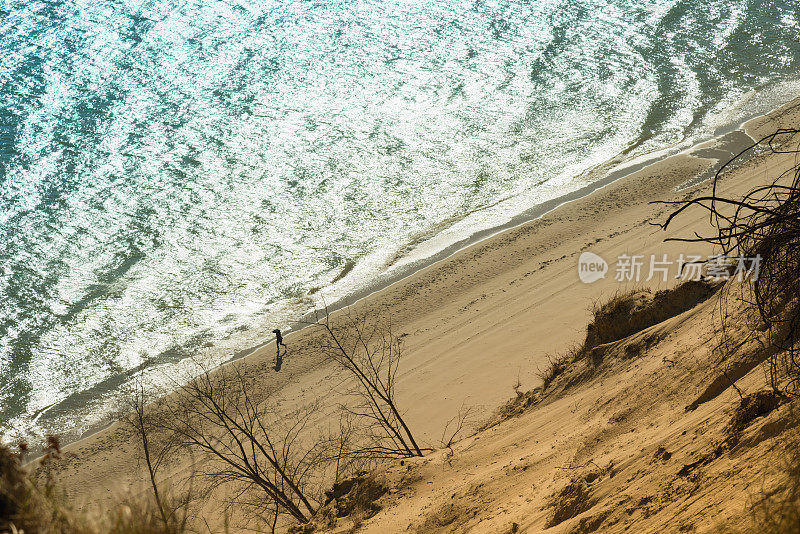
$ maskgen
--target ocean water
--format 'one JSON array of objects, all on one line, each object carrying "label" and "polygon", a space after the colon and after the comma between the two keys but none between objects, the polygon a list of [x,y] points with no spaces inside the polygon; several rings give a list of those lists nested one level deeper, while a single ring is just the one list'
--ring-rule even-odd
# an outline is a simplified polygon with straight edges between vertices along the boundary
[{"label": "ocean water", "polygon": [[60,431],[97,422],[125,380],[141,369],[169,370],[194,354],[216,362],[269,337],[270,329],[288,324],[317,300],[332,300],[356,290],[404,259],[497,224],[530,207],[576,189],[601,176],[590,170],[666,148],[683,146],[791,97],[800,64],[800,8],[795,0],[477,0],[449,2],[426,0],[159,0],[0,0],[0,436]]}]

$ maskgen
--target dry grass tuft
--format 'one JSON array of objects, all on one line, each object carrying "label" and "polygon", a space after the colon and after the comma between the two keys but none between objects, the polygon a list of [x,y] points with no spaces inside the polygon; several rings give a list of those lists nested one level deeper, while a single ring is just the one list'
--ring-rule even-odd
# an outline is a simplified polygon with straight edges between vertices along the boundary
[{"label": "dry grass tuft", "polygon": [[510,399],[499,408],[497,416],[485,424],[481,429],[486,429],[501,421],[523,414],[527,409],[536,404],[540,397],[540,388],[535,390],[525,391],[517,390],[515,396]]},{"label": "dry grass tuft", "polygon": [[20,457],[4,445],[0,445],[0,531],[10,530],[10,523],[16,521],[23,525],[18,519],[26,501],[28,490],[26,473],[20,468]]},{"label": "dry grass tuft", "polygon": [[336,484],[331,492],[326,492],[326,498],[335,501],[335,507],[338,518],[357,514],[365,519],[374,515],[382,508],[376,502],[389,490],[383,482],[378,480],[371,474],[363,474]]},{"label": "dry grass tuft", "polygon": [[749,426],[756,418],[766,415],[778,407],[786,398],[772,390],[763,390],[746,396],[742,398],[732,417],[729,427],[730,433],[739,433]]},{"label": "dry grass tuft", "polygon": [[50,437],[35,471],[30,473],[22,467],[22,459],[27,449],[26,445],[21,445],[18,453],[4,445],[0,445],[0,519],[0,531],[5,532],[88,532],[86,525],[80,523],[69,510],[62,506],[50,473],[50,465],[60,457],[60,448],[57,438]]},{"label": "dry grass tuft", "polygon": [[[649,290],[637,290],[617,294],[603,304],[594,304],[592,321],[588,326],[583,344],[574,346],[561,354],[547,356],[548,364],[536,374],[542,382],[542,387],[525,392],[515,387],[516,395],[499,408],[498,413],[481,428],[488,428],[501,421],[520,415],[544,398],[546,392],[552,396],[554,384],[563,390],[581,382],[594,374],[605,358],[613,343],[619,341],[690,309],[711,296],[722,286],[720,282],[705,280],[689,280],[672,289],[653,292]],[[624,346],[624,358],[636,358],[663,338],[658,333],[651,333]]]},{"label": "dry grass tuft", "polygon": [[[617,294],[602,304],[594,303],[592,321],[587,327],[585,339],[582,345],[571,348],[562,355],[548,357],[549,364],[539,374],[545,390],[574,363],[583,360],[589,361],[595,368],[601,364],[611,343],[619,341],[690,309],[711,296],[719,289],[721,283],[704,280],[688,280],[672,289],[653,292],[649,290],[635,290]],[[660,340],[656,334],[650,334],[642,339],[625,347],[625,356],[631,358],[639,355]]]},{"label": "dry grass tuft", "polygon": [[649,290],[636,290],[616,295],[602,305],[595,304],[593,311],[593,321],[588,326],[583,348],[584,353],[599,345],[620,340],[690,309],[711,296],[720,287],[720,283],[703,280],[689,280],[672,289],[658,291],[654,293]]},{"label": "dry grass tuft", "polygon": [[550,528],[575,517],[592,508],[598,502],[592,496],[590,491],[584,478],[575,478],[568,483],[561,491],[552,496],[548,506],[554,509],[553,515],[545,525],[546,529]]},{"label": "dry grass tuft", "polygon": [[22,466],[22,457],[28,446],[21,446],[19,453],[0,443],[0,532],[35,534],[181,534],[188,532],[185,515],[173,514],[165,525],[160,511],[150,502],[143,503],[135,502],[117,506],[101,517],[91,519],[74,511],[65,504],[50,473],[52,464],[60,459],[60,447],[56,437],[50,437],[42,457],[31,471]]},{"label": "dry grass tuft", "polygon": [[565,372],[571,362],[575,361],[574,352],[570,351],[562,355],[558,355],[554,357],[548,355],[548,364],[544,369],[537,372],[537,376],[542,380],[542,387],[545,389],[560,376]]}]

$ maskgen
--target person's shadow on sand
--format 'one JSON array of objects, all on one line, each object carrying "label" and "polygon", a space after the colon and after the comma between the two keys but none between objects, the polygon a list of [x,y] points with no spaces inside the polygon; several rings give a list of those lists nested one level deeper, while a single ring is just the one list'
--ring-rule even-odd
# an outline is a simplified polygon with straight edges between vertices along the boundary
[{"label": "person's shadow on sand", "polygon": [[280,349],[279,347],[278,350],[276,357],[274,368],[275,371],[278,372],[280,371],[283,363],[283,355],[285,355],[285,349],[283,354],[281,354]]}]

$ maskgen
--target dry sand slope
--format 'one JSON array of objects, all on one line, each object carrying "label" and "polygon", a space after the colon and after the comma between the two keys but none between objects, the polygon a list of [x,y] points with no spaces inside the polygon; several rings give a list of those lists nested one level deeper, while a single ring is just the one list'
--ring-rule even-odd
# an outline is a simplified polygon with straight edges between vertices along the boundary
[{"label": "dry sand slope", "polygon": [[[391,491],[378,502],[384,509],[362,525],[363,532],[525,532],[660,531],[715,532],[725,527],[752,529],[751,499],[778,484],[788,438],[785,408],[758,420],[737,434],[728,428],[739,397],[722,373],[723,367],[730,375],[747,374],[737,383],[744,395],[764,388],[763,369],[746,363],[760,348],[755,340],[737,349],[744,365],[737,367],[735,357],[721,364],[721,301],[716,294],[686,311],[611,345],[596,369],[588,370],[585,362],[575,363],[537,397],[539,403],[449,448],[423,459],[392,466],[382,473]],[[621,254],[710,253],[686,243],[663,243],[664,234],[646,223],[663,220],[667,209],[641,202],[645,199],[687,198],[707,190],[708,184],[676,195],[671,190],[701,163],[688,158],[663,162],[538,221],[498,237],[495,242],[517,243],[500,256],[508,268],[486,280],[454,314],[461,313],[450,331],[420,328],[418,336],[435,333],[412,353],[417,377],[431,375],[424,383],[402,389],[427,403],[405,401],[419,427],[423,413],[433,413],[439,426],[445,415],[436,395],[446,392],[451,414],[460,397],[491,399],[508,397],[519,368],[525,384],[532,369],[547,367],[543,354],[581,340],[593,298],[609,299],[616,291],[633,289],[607,280],[588,287],[579,283],[575,274],[576,256],[588,248],[608,259]],[[794,156],[755,158],[723,179],[723,195],[739,195],[795,163]],[[729,288],[727,335],[735,341],[747,338],[750,321]],[[700,211],[684,215],[670,235],[689,235],[707,225]],[[753,136],[777,127],[777,122],[763,119],[748,125]],[[480,274],[480,262],[485,252],[479,248],[465,253]],[[537,260],[511,266],[525,254]],[[782,118],[794,120],[794,112]]]},{"label": "dry sand slope", "polygon": [[[716,298],[711,298],[697,307],[617,343],[588,378],[563,389],[576,375],[568,372],[554,381],[548,396],[537,405],[456,445],[452,451],[444,450],[420,460],[390,467],[384,475],[392,492],[380,502],[384,510],[366,522],[363,532],[543,532],[623,532],[716,532],[725,525],[751,530],[748,498],[776,487],[788,430],[783,409],[754,421],[733,441],[727,427],[739,396],[729,389],[690,412],[684,411],[720,373],[710,366],[717,363],[713,348],[720,337]],[[763,376],[757,369],[738,383],[744,394],[763,388]]]},{"label": "dry sand slope", "polygon": [[[520,415],[462,441],[451,451],[438,451],[421,460],[387,467],[386,477],[393,489],[382,501],[383,510],[362,526],[368,532],[422,531],[538,532],[554,520],[549,498],[578,477],[585,482],[568,487],[592,506],[578,515],[567,509],[552,531],[622,529],[635,522],[634,531],[711,529],[717,522],[745,513],[746,485],[761,484],[770,449],[782,435],[780,430],[747,430],[743,441],[753,445],[729,451],[678,476],[682,467],[707,456],[720,442],[737,393],[729,389],[690,412],[683,411],[717,375],[712,348],[719,334],[713,298],[630,339],[631,343],[657,331],[660,341],[631,359],[623,348],[610,352],[601,371]],[[447,421],[466,403],[484,420],[513,394],[512,386],[519,380],[525,390],[541,384],[536,372],[547,366],[547,356],[582,341],[593,301],[636,287],[665,288],[673,282],[616,283],[612,275],[591,285],[580,283],[576,271],[578,255],[588,249],[612,262],[621,254],[709,254],[710,250],[692,245],[662,242],[666,235],[684,235],[703,230],[707,221],[699,211],[686,214],[667,234],[648,223],[663,220],[668,209],[648,201],[684,199],[702,193],[708,184],[676,192],[676,188],[708,168],[712,160],[682,154],[662,161],[533,221],[478,243],[356,304],[360,312],[391,313],[397,333],[407,334],[398,392],[409,423],[428,445],[435,445]],[[143,478],[129,433],[117,425],[70,445],[59,477],[77,502],[100,503]],[[261,389],[275,391],[274,400],[283,406],[330,393],[332,369],[321,364],[312,350],[315,333],[305,330],[286,337],[290,350],[280,374],[271,370],[274,346],[266,346],[243,360],[248,374]],[[795,162],[789,156],[755,157],[723,180],[724,195],[743,193]],[[798,121],[800,104],[795,103],[747,125],[754,138]],[[741,381],[741,388],[757,388],[764,378],[756,369]]]},{"label": "dry sand slope", "polygon": [[[777,485],[791,434],[785,408],[757,420],[737,434],[728,427],[740,398],[724,376],[746,375],[736,383],[744,395],[765,388],[763,368],[746,364],[761,348],[753,339],[741,346],[723,366],[719,346],[723,339],[745,340],[750,333],[748,316],[736,298],[736,287],[727,290],[728,301],[720,301],[719,293],[680,314],[611,345],[593,370],[584,362],[574,363],[543,392],[529,395],[539,403],[456,445],[420,460],[392,466],[384,474],[391,491],[380,503],[385,509],[364,524],[363,532],[540,532],[630,531],[635,532],[716,532],[723,528],[752,529],[752,499]],[[573,224],[574,232],[552,237],[555,243],[545,257],[538,256],[539,269],[506,273],[493,293],[488,291],[471,304],[484,312],[468,319],[461,332],[480,331],[467,343],[451,338],[452,350],[479,359],[481,353],[507,370],[505,381],[514,378],[514,365],[527,360],[530,367],[544,366],[543,353],[579,340],[588,315],[587,308],[599,288],[607,300],[620,287],[609,284],[587,287],[575,283],[575,255],[588,247],[607,258],[620,254],[709,253],[685,243],[669,243],[645,221],[664,219],[665,209],[642,203],[639,188],[646,187],[650,199],[684,198],[707,191],[707,184],[678,195],[670,191],[697,162],[683,159],[648,168],[639,176],[616,184],[541,221],[536,231],[539,236],[551,234],[565,218]],[[722,183],[725,196],[742,193],[795,163],[794,156],[758,157],[726,176]],[[703,212],[688,213],[672,233],[688,236],[706,226]],[[777,121],[761,119],[747,125],[753,137],[778,127]],[[474,391],[494,387],[494,394],[508,392],[500,385],[472,381]],[[726,339],[721,332],[720,307],[730,310]],[[795,111],[782,115],[781,125],[791,124]],[[481,333],[480,321],[493,323],[488,332]],[[497,292],[508,294],[509,308]]]}]

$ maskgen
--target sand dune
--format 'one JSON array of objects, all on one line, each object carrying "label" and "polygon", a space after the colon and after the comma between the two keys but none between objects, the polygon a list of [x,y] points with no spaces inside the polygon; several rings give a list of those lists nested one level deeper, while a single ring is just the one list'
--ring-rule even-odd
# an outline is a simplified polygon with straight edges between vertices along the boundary
[{"label": "sand dune", "polygon": [[[419,460],[388,464],[382,471],[392,491],[381,500],[382,511],[362,525],[365,532],[400,532],[411,528],[423,532],[537,532],[553,521],[552,497],[575,480],[584,480],[573,491],[586,492],[593,506],[553,525],[553,532],[604,530],[658,531],[712,531],[721,522],[744,523],[748,488],[768,478],[772,451],[783,430],[762,425],[745,433],[743,440],[753,445],[723,452],[716,458],[680,476],[681,468],[709,455],[724,437],[724,427],[737,394],[729,389],[690,412],[683,411],[715,377],[713,342],[719,334],[713,298],[627,339],[629,345],[657,333],[658,343],[635,358],[626,357],[624,346],[611,350],[599,373],[548,398],[546,402],[461,441],[451,450],[439,450]],[[653,164],[534,220],[477,243],[353,305],[357,313],[391,314],[396,333],[405,334],[405,355],[398,384],[399,401],[411,426],[427,445],[436,447],[444,426],[464,405],[472,406],[476,420],[489,421],[499,406],[512,397],[517,380],[524,391],[540,386],[539,371],[546,367],[550,356],[583,341],[593,302],[633,288],[665,289],[675,285],[675,279],[619,283],[612,273],[594,284],[582,284],[577,275],[578,256],[590,250],[611,262],[623,254],[653,255],[710,254],[708,247],[663,241],[666,236],[702,231],[708,223],[703,212],[689,213],[667,234],[649,223],[663,220],[670,208],[649,201],[686,199],[706,191],[708,182],[681,191],[676,189],[706,171],[715,161],[685,153]],[[144,474],[129,432],[117,424],[68,446],[59,477],[70,498],[89,507],[103,506],[131,487],[139,487]],[[259,389],[272,392],[271,402],[287,407],[309,398],[334,398],[333,386],[341,376],[313,350],[319,333],[308,328],[287,336],[288,353],[280,374],[272,369],[275,347],[268,344],[240,362]],[[726,175],[721,184],[726,195],[741,194],[795,162],[792,155],[756,156]],[[798,121],[800,103],[794,102],[771,114],[749,122],[744,128],[753,138]],[[744,391],[756,390],[764,381],[757,368],[738,384]],[[175,459],[171,472],[176,476],[190,468],[188,459]],[[203,507],[211,518],[221,505],[213,500]]]}]

